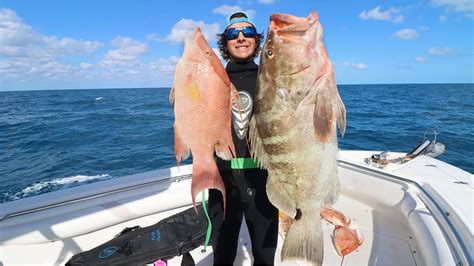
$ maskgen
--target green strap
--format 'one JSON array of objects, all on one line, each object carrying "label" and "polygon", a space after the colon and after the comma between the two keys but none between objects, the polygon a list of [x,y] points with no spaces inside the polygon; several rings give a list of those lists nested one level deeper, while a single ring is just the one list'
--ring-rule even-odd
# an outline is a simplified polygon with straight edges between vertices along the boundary
[{"label": "green strap", "polygon": [[244,157],[246,158],[235,158],[231,160],[231,169],[251,169],[258,168],[258,166],[255,160],[252,158]]},{"label": "green strap", "polygon": [[207,210],[205,198],[205,191],[202,191],[202,199],[203,209],[205,214],[208,221],[208,226],[206,234],[205,242],[204,243],[204,247],[201,251],[202,253],[206,252],[206,249],[209,243],[210,238],[212,230],[212,223]]}]

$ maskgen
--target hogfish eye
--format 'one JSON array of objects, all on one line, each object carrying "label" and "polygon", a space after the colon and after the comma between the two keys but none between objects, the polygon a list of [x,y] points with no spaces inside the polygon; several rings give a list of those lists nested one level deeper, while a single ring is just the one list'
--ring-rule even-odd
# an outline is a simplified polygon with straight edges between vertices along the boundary
[{"label": "hogfish eye", "polygon": [[275,55],[274,52],[274,50],[272,49],[268,49],[266,52],[266,57],[269,59],[273,59]]},{"label": "hogfish eye", "polygon": [[211,55],[210,51],[206,51],[205,54],[206,56],[210,56]]}]

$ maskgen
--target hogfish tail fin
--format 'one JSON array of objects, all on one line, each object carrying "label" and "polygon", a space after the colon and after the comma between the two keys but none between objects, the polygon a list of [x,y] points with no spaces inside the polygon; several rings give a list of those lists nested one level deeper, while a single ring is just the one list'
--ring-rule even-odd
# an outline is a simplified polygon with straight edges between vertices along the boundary
[{"label": "hogfish tail fin", "polygon": [[307,213],[302,215],[300,220],[294,219],[285,238],[281,253],[281,261],[294,260],[305,261],[313,265],[322,265],[323,259],[323,248],[324,248],[322,227],[321,223],[321,219],[317,219],[312,215]]},{"label": "hogfish tail fin", "polygon": [[214,160],[205,161],[195,160],[193,163],[193,169],[191,189],[191,194],[192,198],[193,206],[197,214],[196,202],[195,204],[196,197],[198,193],[206,189],[217,189],[221,191],[223,197],[224,215],[225,218],[226,200],[226,192],[224,184],[220,175],[216,164]]}]

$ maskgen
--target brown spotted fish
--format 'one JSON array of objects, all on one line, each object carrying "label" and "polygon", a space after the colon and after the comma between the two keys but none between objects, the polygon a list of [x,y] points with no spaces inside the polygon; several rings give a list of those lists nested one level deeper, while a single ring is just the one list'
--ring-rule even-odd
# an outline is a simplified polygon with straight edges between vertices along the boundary
[{"label": "brown spotted fish", "polygon": [[225,188],[214,159],[214,152],[223,159],[228,160],[232,159],[235,149],[232,139],[231,130],[231,100],[231,84],[224,67],[203,36],[199,28],[196,28],[192,37],[185,40],[184,54],[178,63],[175,72],[174,83],[170,95],[170,100],[174,105],[175,120],[174,125],[175,155],[177,163],[187,159],[192,152],[193,160],[193,168],[191,194],[193,203],[195,206],[195,197],[200,191],[210,188],[218,189],[222,192],[225,206]]},{"label": "brown spotted fish", "polygon": [[332,66],[323,44],[323,28],[318,20],[317,12],[311,12],[307,18],[303,18],[285,14],[271,14],[267,38],[262,51],[257,87],[254,116],[251,122],[250,137],[252,151],[260,166],[267,169],[269,174],[266,186],[266,190],[269,200],[281,211],[293,219],[284,241],[281,256],[281,261],[292,260],[305,261],[316,266],[323,263],[323,238],[320,215],[323,206],[330,206],[338,199],[340,188],[337,171],[336,157],[338,149],[337,124],[343,134],[345,130],[345,109],[337,89]]}]

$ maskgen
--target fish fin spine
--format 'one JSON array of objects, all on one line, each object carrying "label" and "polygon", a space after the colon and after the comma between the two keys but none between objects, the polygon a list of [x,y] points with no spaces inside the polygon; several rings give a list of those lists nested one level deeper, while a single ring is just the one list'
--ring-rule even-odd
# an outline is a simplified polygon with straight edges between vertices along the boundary
[{"label": "fish fin spine", "polygon": [[236,156],[235,147],[234,143],[233,142],[231,130],[232,130],[231,125],[231,121],[230,110],[229,113],[229,118],[225,126],[225,131],[224,129],[223,134],[218,141],[215,146],[215,152],[218,157],[224,160],[230,160]]},{"label": "fish fin spine", "polygon": [[233,158],[235,158],[235,148],[233,144],[234,143],[226,144],[229,142],[224,141],[222,142],[218,142],[215,146],[215,152],[218,157],[224,160],[230,160]]},{"label": "fish fin spine", "polygon": [[191,151],[189,147],[184,143],[181,137],[178,129],[176,123],[174,125],[174,141],[175,155],[177,166],[180,162],[185,160],[189,158]]},{"label": "fish fin spine", "polygon": [[258,129],[256,123],[256,119],[254,115],[250,120],[249,125],[249,131],[248,136],[250,144],[250,151],[252,158],[254,158],[260,168],[264,168],[264,169],[268,168],[269,161],[269,157],[267,153],[265,152],[263,143],[258,131]]}]

